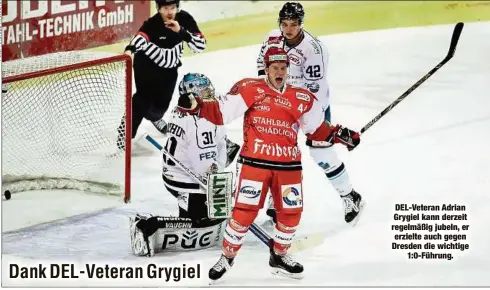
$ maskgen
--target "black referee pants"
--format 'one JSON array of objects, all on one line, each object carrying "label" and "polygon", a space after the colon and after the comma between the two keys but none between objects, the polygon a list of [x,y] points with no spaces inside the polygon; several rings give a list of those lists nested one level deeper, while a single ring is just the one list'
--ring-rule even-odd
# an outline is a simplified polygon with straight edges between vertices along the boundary
[{"label": "black referee pants", "polygon": [[141,123],[143,118],[153,122],[161,119],[168,109],[174,92],[178,76],[177,68],[170,69],[150,70],[146,68],[139,68],[136,64],[134,67],[134,75],[136,87],[136,92],[133,96],[132,101],[132,138],[134,138]]}]

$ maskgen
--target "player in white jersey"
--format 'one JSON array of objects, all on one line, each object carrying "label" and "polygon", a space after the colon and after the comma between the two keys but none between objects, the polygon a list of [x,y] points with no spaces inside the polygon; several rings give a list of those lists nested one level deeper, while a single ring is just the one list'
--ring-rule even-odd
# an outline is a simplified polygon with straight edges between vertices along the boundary
[{"label": "player in white jersey", "polygon": [[[224,219],[212,219],[208,218],[207,196],[205,190],[197,183],[195,179],[180,168],[165,152],[162,157],[162,176],[165,188],[177,199],[179,210],[179,217],[145,216],[139,215],[131,219],[131,234],[133,253],[137,255],[152,255],[160,250],[167,251],[181,251],[201,249],[213,246],[221,239]],[[228,156],[227,151],[226,130],[224,126],[217,126],[203,118],[178,110],[182,98],[179,98],[179,105],[171,111],[171,115],[168,122],[167,139],[164,147],[168,153],[198,176],[206,177],[211,173],[222,172],[233,160],[235,156]],[[207,96],[214,99],[215,95],[213,86],[208,78],[201,74],[191,73],[185,75],[179,85],[179,91],[180,95],[191,92],[201,96]]]},{"label": "player in white jersey", "polygon": [[[257,59],[258,76],[265,75],[264,66],[264,55],[268,48],[272,46],[281,47],[287,51],[290,62],[288,84],[307,89],[314,94],[316,98],[322,105],[325,115],[325,122],[331,123],[329,87],[327,76],[327,70],[329,58],[327,49],[322,42],[303,29],[305,13],[301,3],[287,2],[283,6],[279,13],[279,29],[271,31],[264,41]],[[310,154],[317,164],[323,169],[325,174],[344,202],[345,219],[347,223],[355,224],[363,203],[361,195],[354,190],[344,164],[339,158],[331,144],[324,144],[307,140],[306,144],[309,148]],[[271,203],[267,214],[275,220],[275,212]]]}]

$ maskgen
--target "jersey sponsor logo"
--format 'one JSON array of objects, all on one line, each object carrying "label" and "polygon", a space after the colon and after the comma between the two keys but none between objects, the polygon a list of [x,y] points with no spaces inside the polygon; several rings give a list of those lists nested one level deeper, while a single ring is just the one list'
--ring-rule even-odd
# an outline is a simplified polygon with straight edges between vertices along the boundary
[{"label": "jersey sponsor logo", "polygon": [[311,83],[307,83],[306,86],[309,91],[313,93],[317,93],[319,90],[320,86],[317,82],[313,82]]},{"label": "jersey sponsor logo", "polygon": [[264,117],[260,117],[258,116],[253,118],[253,122],[254,124],[265,125],[269,125],[279,127],[290,128],[291,124],[289,122],[275,119]]},{"label": "jersey sponsor logo", "polygon": [[269,127],[260,126],[256,126],[257,131],[261,133],[274,135],[285,136],[291,138],[295,138],[295,135],[297,135],[290,130],[281,128]]},{"label": "jersey sponsor logo", "polygon": [[307,94],[299,92],[296,92],[296,97],[297,99],[309,102],[310,100],[310,96]]},{"label": "jersey sponsor logo", "polygon": [[200,159],[201,161],[204,160],[212,159],[216,160],[217,153],[215,151],[212,151],[208,152],[204,152],[199,154]]},{"label": "jersey sponsor logo", "polygon": [[250,180],[246,179],[242,179],[240,183],[240,189],[238,192],[238,197],[237,202],[244,204],[253,205],[258,205],[260,201],[262,190],[263,183],[258,181]]},{"label": "jersey sponsor logo", "polygon": [[254,108],[255,110],[269,112],[271,110],[270,106],[266,105],[257,105],[259,106],[254,106]]},{"label": "jersey sponsor logo", "polygon": [[281,187],[283,206],[285,208],[297,208],[302,207],[303,204],[301,188],[301,184],[292,184],[288,185],[282,185]]},{"label": "jersey sponsor logo", "polygon": [[280,106],[287,108],[291,108],[291,103],[288,99],[278,96],[277,95],[274,99],[275,103]]},{"label": "jersey sponsor logo", "polygon": [[253,154],[257,154],[257,153],[269,156],[282,157],[291,157],[291,159],[296,159],[301,154],[300,150],[298,146],[294,146],[280,145],[276,143],[265,143],[264,140],[259,139],[255,139],[254,148]]},{"label": "jersey sponsor logo", "polygon": [[257,91],[257,95],[255,95],[255,100],[260,100],[265,98],[265,91],[262,89],[257,87],[256,89]]},{"label": "jersey sponsor logo", "polygon": [[245,197],[250,198],[255,198],[260,195],[261,191],[260,189],[258,190],[251,186],[243,186],[242,188],[241,186],[240,193],[241,193],[245,195]]},{"label": "jersey sponsor logo", "polygon": [[290,54],[289,57],[290,62],[295,65],[300,66],[301,64],[301,59],[297,56],[293,54]]},{"label": "jersey sponsor logo", "polygon": [[308,43],[310,43],[312,47],[315,54],[321,54],[321,51],[318,43],[316,42],[319,40],[313,39]]}]

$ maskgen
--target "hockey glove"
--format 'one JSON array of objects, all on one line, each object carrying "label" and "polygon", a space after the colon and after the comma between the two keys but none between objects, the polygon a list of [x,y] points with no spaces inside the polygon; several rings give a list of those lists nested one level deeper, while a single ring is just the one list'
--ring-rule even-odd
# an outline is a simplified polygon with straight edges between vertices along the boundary
[{"label": "hockey glove", "polygon": [[349,129],[340,125],[336,125],[333,130],[327,141],[333,144],[334,143],[339,143],[345,145],[349,151],[353,150],[360,142],[360,137],[359,133]]},{"label": "hockey glove", "polygon": [[192,93],[184,93],[179,96],[177,107],[181,112],[191,114],[196,114],[199,110],[202,104],[202,99],[198,96]]}]

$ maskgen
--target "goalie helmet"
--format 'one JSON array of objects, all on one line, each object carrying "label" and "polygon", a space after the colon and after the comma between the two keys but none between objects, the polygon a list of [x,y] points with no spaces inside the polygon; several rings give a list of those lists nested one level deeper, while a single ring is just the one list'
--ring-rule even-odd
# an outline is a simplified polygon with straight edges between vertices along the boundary
[{"label": "goalie helmet", "polygon": [[286,63],[289,67],[289,58],[287,53],[284,49],[276,47],[270,47],[266,52],[264,58],[264,62],[267,68],[272,63]]},{"label": "goalie helmet", "polygon": [[191,94],[191,93],[200,97],[203,99],[215,98],[215,90],[209,78],[203,74],[199,73],[187,73],[180,82],[179,87],[179,95]]},{"label": "goalie helmet", "polygon": [[298,19],[301,25],[304,21],[305,13],[303,7],[300,3],[294,2],[288,2],[283,5],[283,6],[279,13],[279,17],[278,21],[280,25],[282,20],[287,19]]}]

